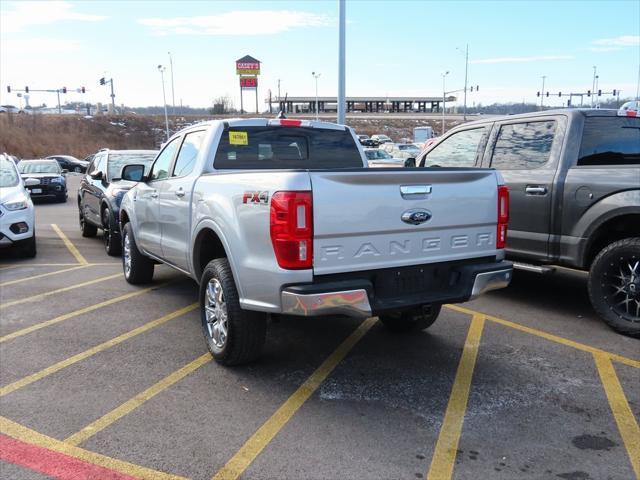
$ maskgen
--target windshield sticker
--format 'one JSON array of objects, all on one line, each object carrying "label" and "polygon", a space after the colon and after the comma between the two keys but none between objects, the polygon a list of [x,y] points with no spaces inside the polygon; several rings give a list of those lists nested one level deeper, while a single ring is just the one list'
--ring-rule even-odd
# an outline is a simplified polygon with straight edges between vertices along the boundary
[{"label": "windshield sticker", "polygon": [[233,131],[229,131],[229,144],[232,145],[248,145],[248,133],[246,132]]}]

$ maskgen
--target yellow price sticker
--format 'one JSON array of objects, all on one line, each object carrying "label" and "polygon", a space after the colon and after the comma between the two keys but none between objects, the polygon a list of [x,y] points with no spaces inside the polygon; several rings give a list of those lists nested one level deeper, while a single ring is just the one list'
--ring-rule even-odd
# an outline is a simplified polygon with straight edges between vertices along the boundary
[{"label": "yellow price sticker", "polygon": [[233,131],[229,131],[229,144],[234,145],[248,145],[248,133],[246,132]]}]

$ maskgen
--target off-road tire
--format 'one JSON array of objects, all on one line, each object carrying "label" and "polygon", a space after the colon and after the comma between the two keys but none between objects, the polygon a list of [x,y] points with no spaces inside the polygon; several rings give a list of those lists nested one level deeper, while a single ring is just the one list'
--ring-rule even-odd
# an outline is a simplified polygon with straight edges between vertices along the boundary
[{"label": "off-road tire", "polygon": [[[640,318],[637,314],[637,306],[636,301],[640,302],[640,294],[635,292],[636,297],[630,301],[630,309],[627,313],[625,308],[616,308],[615,304],[627,297],[622,294],[615,295],[616,285],[623,281],[616,275],[621,268],[626,275],[632,276],[629,266],[640,262],[640,237],[633,237],[620,240],[610,244],[600,251],[591,265],[588,282],[589,297],[593,307],[598,314],[611,328],[620,333],[636,337],[640,337]],[[636,292],[640,289],[640,263],[636,265],[635,281],[627,284],[627,289],[633,282]]]},{"label": "off-road tire", "polygon": [[82,212],[80,210],[79,214],[79,218],[80,230],[83,237],[88,238],[95,237],[97,233],[97,227],[87,222]]},{"label": "off-road tire", "polygon": [[110,256],[117,256],[121,254],[122,250],[122,245],[120,236],[118,232],[118,227],[114,217],[108,207],[103,209],[102,215],[103,233],[103,239],[106,253]]},{"label": "off-road tire", "polygon": [[426,329],[432,325],[438,317],[441,310],[441,305],[437,304],[433,304],[398,313],[381,315],[380,314],[379,319],[387,329],[393,332],[418,332]]},{"label": "off-road tire", "polygon": [[[123,253],[122,257],[124,277],[127,282],[134,285],[150,283],[152,280],[154,272],[154,261],[140,252],[135,241],[131,224],[128,223],[124,226],[122,235],[123,247]],[[127,270],[127,261],[130,260],[130,268]],[[127,251],[127,239],[129,242],[129,247]]]},{"label": "off-road tire", "polygon": [[[253,360],[259,356],[265,343],[267,324],[267,315],[263,313],[245,310],[240,307],[238,293],[229,263],[226,258],[219,258],[209,262],[205,268],[201,278],[199,296],[201,311],[201,318],[203,333],[209,350],[216,362],[222,365],[229,366],[245,364]],[[220,347],[215,344],[209,332],[205,307],[205,300],[208,284],[213,279],[217,279],[222,287],[227,316],[227,334],[225,343]]]},{"label": "off-road tire", "polygon": [[34,258],[37,252],[36,245],[36,235],[34,231],[33,236],[28,239],[20,241],[19,245],[19,249],[20,255],[24,258]]}]

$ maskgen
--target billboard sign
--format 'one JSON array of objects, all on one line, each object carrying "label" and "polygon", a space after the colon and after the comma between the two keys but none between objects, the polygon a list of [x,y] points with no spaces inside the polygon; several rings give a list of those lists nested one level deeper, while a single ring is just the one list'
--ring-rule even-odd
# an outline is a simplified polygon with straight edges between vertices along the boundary
[{"label": "billboard sign", "polygon": [[258,85],[258,81],[256,76],[241,76],[240,79],[240,87],[243,88],[257,88]]},{"label": "billboard sign", "polygon": [[236,71],[237,75],[260,75],[260,61],[248,55],[236,61]]}]

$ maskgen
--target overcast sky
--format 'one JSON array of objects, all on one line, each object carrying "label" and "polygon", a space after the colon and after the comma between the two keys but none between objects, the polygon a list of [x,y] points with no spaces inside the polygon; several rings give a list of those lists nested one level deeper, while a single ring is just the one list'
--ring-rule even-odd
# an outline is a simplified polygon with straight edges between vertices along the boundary
[{"label": "overcast sky", "polygon": [[[117,104],[139,106],[162,105],[162,86],[157,64],[166,65],[167,102],[172,102],[168,51],[173,57],[176,104],[207,107],[216,96],[229,95],[239,107],[239,90],[234,61],[247,54],[263,62],[258,94],[262,106],[270,88],[275,96],[280,78],[282,95],[314,95],[313,71],[320,72],[319,95],[337,95],[338,0],[298,1],[191,2],[151,1],[12,2],[0,1],[0,104],[19,104],[15,94],[8,94],[6,88],[56,89],[65,86],[71,91],[84,85],[87,94],[68,93],[64,99],[109,103],[108,88],[97,84],[101,76],[113,77]],[[480,86],[480,91],[469,95],[468,104],[501,101],[537,101],[536,92],[541,89],[542,75],[547,76],[545,89],[554,93],[545,104],[561,105],[556,92],[580,92],[592,88],[593,66],[597,66],[601,90],[622,89],[622,97],[635,96],[640,68],[640,1],[465,1],[399,1],[347,0],[347,96],[442,95],[442,73],[448,71],[446,91],[460,89],[464,84],[464,45],[469,44],[469,84]],[[55,105],[55,95],[31,93],[31,103]],[[245,94],[245,109],[256,104],[252,94]]]}]

